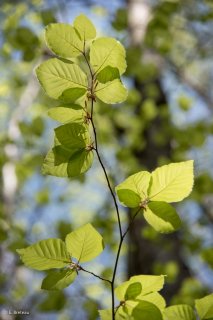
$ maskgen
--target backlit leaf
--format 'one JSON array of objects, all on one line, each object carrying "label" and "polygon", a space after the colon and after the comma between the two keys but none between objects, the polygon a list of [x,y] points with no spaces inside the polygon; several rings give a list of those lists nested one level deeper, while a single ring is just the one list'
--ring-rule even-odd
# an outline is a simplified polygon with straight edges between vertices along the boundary
[{"label": "backlit leaf", "polygon": [[80,262],[85,262],[93,259],[97,256],[102,252],[104,248],[103,244],[103,240],[101,236],[94,228],[91,224],[87,224],[82,227],[79,228],[67,235],[65,241],[67,249],[71,256],[75,258]]},{"label": "backlit leaf", "polygon": [[129,177],[115,188],[120,202],[128,207],[132,208],[139,207],[140,203],[146,199],[148,198],[147,191],[149,186],[150,178],[151,176],[149,172],[145,171],[141,171],[141,172],[134,174]]},{"label": "backlit leaf", "polygon": [[78,122],[82,123],[84,120],[83,116],[84,118],[85,113],[83,109],[80,105],[69,104],[65,104],[67,105],[64,105],[49,109],[48,111],[48,115],[53,119],[62,123],[73,122]]},{"label": "backlit leaf", "polygon": [[206,296],[203,298],[195,300],[195,306],[197,310],[199,316],[201,320],[207,319],[212,320],[213,318],[213,294],[209,294],[211,295]]},{"label": "backlit leaf", "polygon": [[147,207],[144,211],[144,217],[149,224],[157,231],[163,233],[168,233],[173,232],[179,228],[181,224],[181,221],[175,209],[169,204],[165,202],[155,201],[154,202],[150,202]]},{"label": "backlit leaf", "polygon": [[50,273],[43,279],[41,289],[50,290],[61,290],[67,287],[74,281],[77,274],[76,275],[76,271],[69,269],[66,269],[62,270],[56,270],[50,271]]},{"label": "backlit leaf", "polygon": [[196,320],[195,314],[191,306],[187,305],[175,305],[167,308],[163,311],[163,319],[165,320],[169,320],[173,319],[178,320]]},{"label": "backlit leaf", "polygon": [[131,283],[128,287],[125,293],[125,300],[130,300],[135,298],[140,294],[142,290],[142,286],[140,282],[133,282],[135,283]]},{"label": "backlit leaf", "polygon": [[42,240],[26,248],[21,249],[17,249],[18,254],[19,254],[24,264],[29,267],[38,270],[45,270],[53,268],[62,268],[66,266],[71,261],[64,242],[59,239],[48,239],[46,240]]},{"label": "backlit leaf", "polygon": [[48,47],[57,55],[64,58],[70,58],[75,57],[79,55],[83,52],[84,44],[83,42],[76,31],[71,25],[62,23],[51,23],[53,24],[49,24],[46,28],[45,37]]},{"label": "backlit leaf", "polygon": [[156,170],[151,173],[151,181],[149,191],[148,190],[149,198],[153,201],[177,202],[182,200],[189,195],[192,190],[193,184],[193,160],[182,162],[169,164],[156,169]]},{"label": "backlit leaf", "polygon": [[[120,307],[117,312],[121,319],[141,320],[146,320],[150,319],[155,320],[163,320],[161,312],[155,305],[150,302],[146,301],[127,300],[124,306]],[[127,317],[124,316],[126,315]]]},{"label": "backlit leaf", "polygon": [[67,89],[74,88],[83,88],[86,93],[87,85],[87,78],[86,74],[82,71],[78,65],[65,62],[55,58],[43,62],[40,66],[37,67],[36,72],[39,81],[41,85],[48,95],[55,99],[60,99],[61,95],[63,101],[63,94]]},{"label": "backlit leaf", "polygon": [[96,30],[93,24],[92,23],[85,15],[81,14],[82,15],[77,16],[74,21],[74,27],[77,31],[81,39],[84,40],[94,39],[96,36]]},{"label": "backlit leaf", "polygon": [[98,83],[98,84],[95,90],[95,95],[102,101],[109,104],[120,103],[126,100],[128,92],[127,91],[127,90],[121,82],[120,80],[116,79],[115,80],[107,82],[108,83]]},{"label": "backlit leaf", "polygon": [[92,43],[90,50],[90,62],[96,74],[97,74],[106,67],[109,66],[113,67],[118,69],[121,76],[125,71],[126,69],[125,50],[123,46],[122,46],[120,42],[112,38],[108,38],[104,37],[103,38],[99,38]]}]

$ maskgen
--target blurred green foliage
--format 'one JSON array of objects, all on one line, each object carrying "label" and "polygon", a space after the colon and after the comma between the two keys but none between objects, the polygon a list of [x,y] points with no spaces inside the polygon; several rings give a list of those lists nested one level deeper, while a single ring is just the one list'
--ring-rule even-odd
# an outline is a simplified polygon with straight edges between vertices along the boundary
[{"label": "blurred green foliage", "polygon": [[[192,305],[194,300],[202,297],[212,290],[212,207],[213,175],[211,150],[213,129],[212,116],[212,64],[211,59],[213,50],[212,39],[213,8],[212,1],[157,1],[150,5],[151,16],[143,42],[135,47],[131,45],[131,34],[127,33],[128,19],[128,11],[125,3],[113,14],[101,18],[111,20],[115,36],[120,38],[126,47],[128,67],[124,79],[129,87],[129,95],[125,104],[111,107],[103,103],[97,104],[97,126],[100,142],[106,165],[110,172],[112,181],[118,183],[127,176],[143,169],[152,169],[156,166],[190,158],[195,158],[196,170],[195,185],[190,200],[180,207],[184,227],[172,237],[159,235],[138,219],[129,240],[132,245],[124,250],[119,276],[122,280],[127,278],[126,272],[133,273],[140,269],[140,273],[168,273],[168,279],[164,294],[171,304],[188,303]],[[67,183],[55,178],[42,177],[40,173],[43,158],[53,139],[49,134],[49,128],[56,125],[46,118],[46,109],[55,105],[39,88],[33,70],[43,60],[51,56],[45,44],[42,31],[47,24],[57,21],[61,13],[66,20],[66,13],[71,14],[74,7],[66,0],[63,8],[52,1],[47,2],[39,0],[27,1],[8,1],[2,0],[0,14],[1,33],[0,38],[0,73],[0,147],[1,186],[0,193],[0,238],[1,246],[0,307],[21,309],[27,305],[35,319],[44,319],[45,313],[50,313],[52,318],[70,319],[75,311],[75,305],[82,305],[82,312],[76,320],[81,320],[87,312],[88,319],[97,319],[97,308],[107,307],[108,300],[106,287],[101,285],[92,292],[78,284],[74,291],[57,292],[53,294],[44,293],[39,288],[40,279],[36,278],[35,273],[23,268],[14,251],[44,237],[57,236],[62,238],[79,223],[87,219],[101,232],[108,249],[105,268],[101,268],[98,262],[94,265],[105,277],[110,272],[117,242],[116,219],[108,195],[103,191],[106,185],[96,164],[92,178],[88,176]],[[85,1],[85,9],[98,20],[97,8],[88,7]],[[75,10],[79,13],[83,10],[81,5],[76,2]],[[122,218],[125,222],[131,212],[123,212]],[[84,196],[79,192],[84,185]],[[86,281],[91,284],[91,279],[86,276]],[[207,272],[206,278],[200,275]]]}]

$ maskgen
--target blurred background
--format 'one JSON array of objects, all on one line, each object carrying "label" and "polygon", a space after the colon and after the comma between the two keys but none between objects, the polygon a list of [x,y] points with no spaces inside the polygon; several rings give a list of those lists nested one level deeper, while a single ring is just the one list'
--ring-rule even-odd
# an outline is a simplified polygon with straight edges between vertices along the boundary
[{"label": "blurred background", "polygon": [[[46,238],[59,237],[63,239],[67,233],[87,222],[91,222],[103,236],[106,246],[104,253],[84,267],[106,277],[110,277],[114,263],[118,240],[118,231],[115,212],[100,165],[96,160],[91,170],[79,179],[71,180],[41,175],[42,160],[53,143],[53,129],[58,124],[47,117],[47,109],[58,103],[47,97],[40,87],[35,77],[34,69],[41,61],[50,57],[44,38],[44,27],[51,22],[71,23],[78,14],[84,13],[94,22],[99,36],[112,36],[120,40],[126,48],[128,68],[123,80],[130,92],[126,103],[112,106],[101,103],[96,104],[95,119],[99,137],[101,156],[115,186],[129,175],[141,170],[151,170],[160,165],[190,159],[195,159],[195,185],[191,196],[176,206],[183,223],[181,230],[169,235],[159,235],[139,216],[130,232],[122,251],[117,277],[117,284],[134,274],[167,274],[166,283],[163,294],[169,304],[187,303],[193,305],[194,298],[200,298],[213,290],[213,228],[213,89],[213,2],[209,0],[113,0],[109,2],[90,0],[1,0],[0,5],[0,151],[0,243],[0,319],[63,320],[93,320],[98,318],[97,309],[109,307],[111,297],[108,286],[89,275],[81,273],[73,285],[61,292],[46,292],[39,289],[44,273],[28,269],[20,262],[15,250]],[[8,315],[8,310],[30,310],[30,316]],[[127,224],[131,213],[121,207],[122,223]]]}]

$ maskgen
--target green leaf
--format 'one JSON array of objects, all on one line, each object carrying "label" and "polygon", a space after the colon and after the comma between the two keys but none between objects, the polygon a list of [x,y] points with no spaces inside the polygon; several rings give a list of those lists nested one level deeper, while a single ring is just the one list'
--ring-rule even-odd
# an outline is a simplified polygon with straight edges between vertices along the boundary
[{"label": "green leaf", "polygon": [[197,310],[199,316],[201,320],[208,319],[213,319],[213,294],[209,294],[211,295],[206,296],[203,298],[195,300],[195,306]]},{"label": "green leaf", "polygon": [[137,299],[141,298],[141,297],[151,293],[154,292],[161,290],[164,284],[164,276],[162,275],[158,276],[146,275],[137,275],[139,276],[134,276],[130,278],[131,279],[125,282],[124,282],[115,289],[115,294],[118,300],[122,301],[125,300],[125,296],[129,286],[133,283],[140,283],[142,288],[142,292],[138,293]]},{"label": "green leaf", "polygon": [[66,269],[62,270],[56,270],[52,271],[43,279],[41,289],[50,290],[61,290],[67,287],[74,281],[77,274],[76,271],[69,269]]},{"label": "green leaf", "polygon": [[96,30],[93,24],[92,23],[85,15],[82,14],[75,18],[74,23],[74,27],[77,31],[81,39],[84,40],[94,39],[96,36]]},{"label": "green leaf", "polygon": [[111,309],[108,309],[104,310],[99,310],[100,319],[103,320],[111,320],[112,318],[112,311]]},{"label": "green leaf", "polygon": [[140,294],[142,290],[142,286],[140,282],[133,282],[135,283],[131,283],[128,287],[125,293],[125,300],[130,300],[135,298]]},{"label": "green leaf", "polygon": [[[153,304],[147,301],[146,301],[127,300],[124,306],[120,307],[117,312],[121,318],[122,315],[124,317],[120,319],[142,320],[150,320],[148,319],[155,320],[162,320],[162,315],[160,310]],[[126,315],[127,317],[124,316]]]},{"label": "green leaf", "polygon": [[69,104],[65,104],[67,105],[64,105],[49,109],[48,114],[51,118],[62,123],[73,122],[78,122],[82,123],[84,120],[85,111],[83,109],[80,105]]},{"label": "green leaf", "polygon": [[109,66],[107,66],[99,72],[97,76],[97,80],[102,83],[106,83],[107,82],[115,80],[113,79],[118,79],[120,76],[118,68],[113,67]]},{"label": "green leaf", "polygon": [[91,166],[92,165],[94,156],[92,151],[91,150],[87,150],[83,149],[85,150],[80,150],[73,154],[69,161],[67,168],[67,172],[69,177],[74,177],[82,174],[86,172]]},{"label": "green leaf", "polygon": [[52,23],[54,24],[49,24],[46,28],[45,37],[48,47],[57,55],[64,58],[69,58],[76,57],[82,53],[83,52],[84,44],[82,40],[80,38],[76,31],[71,25],[62,23]]},{"label": "green leaf", "polygon": [[160,310],[163,310],[165,308],[166,304],[166,303],[163,297],[157,292],[152,292],[154,293],[150,293],[146,295],[139,295],[137,298],[137,300],[141,300],[150,302],[157,306]]},{"label": "green leaf", "polygon": [[86,93],[88,83],[86,74],[82,71],[78,65],[65,62],[55,58],[43,62],[40,66],[37,67],[36,72],[39,81],[41,85],[46,92],[49,96],[55,99],[64,99],[63,94],[67,89],[76,88],[83,88]]},{"label": "green leaf", "polygon": [[127,90],[121,82],[120,80],[116,79],[115,80],[108,82],[104,84],[99,82],[95,90],[95,95],[102,101],[109,104],[120,103],[126,100],[128,92],[127,91]]},{"label": "green leaf", "polygon": [[140,203],[147,199],[148,197],[147,193],[151,176],[149,172],[145,171],[141,171],[141,172],[134,174],[129,177],[115,188],[120,202],[128,207],[132,208],[139,207]]},{"label": "green leaf", "polygon": [[182,162],[169,164],[156,169],[156,170],[151,173],[151,181],[149,190],[148,195],[149,193],[149,198],[153,201],[177,202],[182,200],[189,195],[192,189],[193,185],[193,160]]},{"label": "green leaf", "polygon": [[77,87],[75,88],[76,87],[67,89],[64,91],[63,92],[59,98],[62,101],[66,103],[75,103],[79,98],[84,96],[87,90],[85,89],[87,88],[81,88]]},{"label": "green leaf", "polygon": [[45,240],[42,240],[26,248],[20,249],[16,249],[21,258],[24,264],[28,267],[38,270],[45,270],[53,268],[62,268],[66,266],[71,262],[69,255],[66,249],[65,243],[59,239],[49,239]]},{"label": "green leaf", "polygon": [[181,224],[181,221],[176,211],[172,206],[165,202],[155,201],[154,202],[150,202],[144,211],[144,217],[149,224],[157,231],[163,233],[168,233],[173,232],[179,228]]},{"label": "green leaf", "polygon": [[90,135],[87,126],[85,125],[80,124],[76,123],[69,123],[58,127],[55,130],[55,134],[57,141],[65,147],[69,149],[77,149],[84,148],[88,145],[90,144]]},{"label": "green leaf", "polygon": [[169,320],[173,319],[178,320],[196,320],[195,314],[191,306],[187,305],[174,305],[176,306],[171,306],[165,309],[163,313],[163,319],[165,320]]},{"label": "green leaf", "polygon": [[133,309],[132,314],[133,318],[136,320],[145,320],[149,319],[156,320],[163,320],[162,315],[159,309],[153,304],[147,301],[140,301],[137,306]]},{"label": "green leaf", "polygon": [[106,67],[109,66],[113,67],[118,69],[121,76],[125,71],[126,69],[125,50],[123,46],[122,46],[120,42],[112,38],[108,38],[104,37],[96,40],[91,44],[90,51],[90,62],[96,74],[97,74]]},{"label": "green leaf", "polygon": [[90,136],[86,125],[75,123],[69,123],[59,127],[55,129],[56,142],[56,146],[49,152],[44,160],[42,169],[42,173],[62,177],[74,177],[79,175],[87,171],[91,167],[93,160],[93,153],[89,146],[91,144],[90,140]]},{"label": "green leaf", "polygon": [[87,224],[82,227],[81,227],[67,235],[65,241],[67,249],[71,256],[75,258],[80,262],[86,262],[93,259],[100,254],[103,250],[104,249],[103,240],[101,236],[94,228],[91,224]]}]

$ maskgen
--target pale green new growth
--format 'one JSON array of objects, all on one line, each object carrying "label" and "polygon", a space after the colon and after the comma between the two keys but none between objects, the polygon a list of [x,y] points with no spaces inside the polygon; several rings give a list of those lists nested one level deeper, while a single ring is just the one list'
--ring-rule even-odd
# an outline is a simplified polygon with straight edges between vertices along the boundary
[{"label": "pale green new growth", "polygon": [[63,94],[67,89],[74,88],[82,88],[86,90],[82,92],[82,96],[86,92],[88,83],[87,82],[87,78],[86,74],[82,71],[78,65],[62,61],[56,58],[54,58],[44,62],[36,69],[36,73],[39,81],[41,85],[46,92],[49,96],[55,99],[63,99]]},{"label": "pale green new growth", "polygon": [[77,275],[76,271],[68,268],[67,269],[61,270],[56,270],[50,271],[48,275],[44,278],[42,282],[41,289],[50,290],[61,290],[69,286],[75,279]]},{"label": "pale green new growth", "polygon": [[158,232],[165,233],[173,232],[179,228],[181,224],[181,220],[173,207],[166,202],[177,202],[188,196],[192,189],[193,183],[193,161],[189,160],[184,162],[169,164],[158,168],[150,174],[148,171],[142,171],[131,176],[115,188],[120,202],[124,205],[133,208],[141,207],[143,210],[144,217],[149,224]]},{"label": "pale green new growth", "polygon": [[127,90],[118,78],[114,80],[109,82],[104,83],[98,83],[98,84],[95,91],[96,96],[102,101],[109,104],[120,103],[127,99]]},{"label": "pale green new growth", "polygon": [[90,62],[96,74],[97,74],[104,69],[104,68],[109,66],[118,69],[120,75],[121,75],[125,72],[126,68],[125,50],[123,46],[122,46],[120,42],[112,38],[103,37],[98,39],[94,41],[93,42],[90,49]]},{"label": "pale green new growth", "polygon": [[[70,285],[75,279],[78,270],[81,270],[80,262],[86,262],[98,256],[103,251],[104,247],[103,240],[100,234],[95,230],[91,224],[87,224],[82,227],[72,232],[66,236],[65,243],[60,239],[49,239],[40,241],[26,248],[17,250],[24,264],[29,267],[38,270],[43,270],[65,268],[61,270],[52,270],[43,280],[41,288],[48,290],[60,290]],[[77,263],[72,260],[74,257],[77,261]]]},{"label": "pale green new growth", "polygon": [[49,109],[48,113],[49,117],[50,117],[55,120],[62,123],[75,122],[77,122],[82,123],[84,118],[85,112],[81,106],[79,105],[70,104],[67,104],[60,106]]},{"label": "pale green new growth", "polygon": [[44,174],[48,174],[56,176],[67,177],[72,177],[77,176],[83,173],[89,169],[92,164],[93,160],[93,154],[91,144],[90,135],[87,126],[82,124],[74,123],[69,123],[59,127],[55,129],[55,146],[47,155],[44,161],[42,170]]},{"label": "pale green new growth", "polygon": [[163,313],[163,320],[172,320],[170,319],[179,320],[196,320],[196,317],[194,312],[191,306],[187,305],[174,305],[176,306],[171,306],[165,309]]},{"label": "pale green new growth", "polygon": [[190,160],[185,162],[173,163],[161,167],[152,172],[151,177],[152,175],[149,191],[149,198],[153,201],[177,202],[182,200],[189,195],[192,190],[194,180],[193,179],[193,162],[194,161]]},{"label": "pale green new growth", "polygon": [[75,29],[76,29],[82,41],[93,39],[96,37],[96,30],[94,26],[91,22],[85,15],[82,14],[78,16],[75,19],[73,24]]},{"label": "pale green new growth", "polygon": [[208,320],[206,319],[212,320],[213,318],[213,293],[203,298],[195,300],[195,306],[199,316],[201,320]]},{"label": "pale green new growth", "polygon": [[79,228],[67,235],[65,240],[67,249],[69,253],[73,256],[80,262],[86,262],[90,260],[91,260],[97,256],[102,252],[104,248],[103,244],[103,240],[99,233],[95,230],[91,224],[87,224],[82,227]]},{"label": "pale green new growth", "polygon": [[45,36],[46,42],[49,48],[57,55],[64,58],[70,58],[75,57],[79,55],[83,52],[84,44],[83,42],[76,31],[71,25],[62,23],[55,23],[53,24],[49,24],[46,28]]},{"label": "pale green new growth", "polygon": [[53,268],[61,268],[66,266],[71,261],[64,242],[59,239],[49,239],[45,240],[42,240],[26,248],[17,250],[24,264],[29,267],[38,270],[45,270]]},{"label": "pale green new growth", "polygon": [[156,202],[151,202],[149,203],[144,211],[144,217],[146,220],[156,231],[164,233],[168,233],[173,232],[178,229],[179,229],[181,225],[181,221],[175,209],[169,204],[165,202],[155,201]]}]

